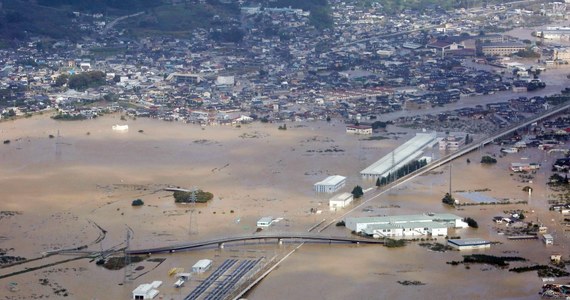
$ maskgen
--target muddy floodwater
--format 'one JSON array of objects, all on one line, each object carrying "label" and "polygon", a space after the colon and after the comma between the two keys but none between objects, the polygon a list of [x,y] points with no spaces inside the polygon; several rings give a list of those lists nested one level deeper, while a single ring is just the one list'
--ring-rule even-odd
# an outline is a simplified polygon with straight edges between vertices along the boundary
[{"label": "muddy floodwater", "polygon": [[[484,166],[479,163],[481,155],[500,155],[499,146],[491,146],[458,159],[452,166],[453,191],[485,190],[485,196],[501,199],[524,200],[529,204],[473,206],[451,209],[441,204],[441,198],[449,188],[449,166],[444,167],[389,191],[376,190],[373,182],[363,181],[358,174],[363,169],[412,137],[416,132],[400,128],[388,128],[383,140],[367,140],[362,137],[346,134],[344,124],[337,122],[315,122],[287,123],[287,130],[277,130],[278,124],[254,124],[237,127],[207,127],[139,118],[121,121],[118,114],[85,121],[57,122],[45,115],[0,123],[0,139],[11,143],[0,145],[0,246],[8,255],[27,259],[38,258],[51,251],[81,247],[92,251],[124,246],[127,230],[131,236],[129,249],[138,249],[234,235],[255,234],[257,220],[265,215],[283,219],[266,230],[270,232],[303,232],[320,222],[330,223],[342,218],[346,211],[329,212],[327,195],[316,195],[312,189],[314,183],[336,174],[347,176],[346,192],[356,185],[371,189],[357,205],[369,197],[378,196],[353,211],[349,216],[374,216],[447,212],[476,219],[480,229],[461,229],[450,234],[463,237],[478,237],[496,242],[486,254],[522,256],[533,263],[545,264],[553,252],[568,256],[568,239],[559,223],[561,216],[547,209],[548,190],[545,184],[551,162],[563,154],[557,153],[546,155],[535,148],[501,157],[496,165]],[[391,249],[373,245],[308,244],[303,245],[247,295],[247,299],[458,299],[536,299],[542,282],[535,272],[518,274],[486,265],[452,266],[445,262],[462,259],[459,252],[432,252],[414,242],[403,248]],[[164,299],[181,299],[204,278],[199,276],[182,289],[174,289],[168,271],[175,267],[189,269],[198,259],[211,258],[216,266],[229,257],[256,258],[281,257],[299,244],[250,242],[219,249],[212,248],[184,253],[156,255],[160,260],[135,264],[131,281],[124,282],[124,270],[108,271],[86,258],[60,263],[75,256],[51,256],[23,265],[0,269],[0,276],[52,263],[56,265],[0,279],[0,299],[16,299],[130,299],[132,290],[139,284],[160,280],[164,282],[160,296]],[[556,240],[555,245],[547,248],[538,240],[513,242],[498,234],[499,229],[491,217],[512,209],[524,209],[529,219],[539,219],[551,228]],[[164,187],[198,188],[214,194],[214,199],[206,204],[187,205],[175,204],[171,192],[164,191]],[[537,172],[531,184],[507,171],[510,162],[541,162],[545,167]],[[329,235],[350,235],[347,229],[332,225],[321,233]],[[129,131],[112,131],[112,125],[129,125]],[[521,189],[529,184],[536,189],[531,197]],[[134,199],[143,199],[144,207],[131,207]],[[426,155],[440,156],[439,150],[427,149]],[[404,285],[398,282],[412,281],[417,285]],[[9,285],[19,287],[10,292]],[[441,236],[437,242],[446,243]]]}]

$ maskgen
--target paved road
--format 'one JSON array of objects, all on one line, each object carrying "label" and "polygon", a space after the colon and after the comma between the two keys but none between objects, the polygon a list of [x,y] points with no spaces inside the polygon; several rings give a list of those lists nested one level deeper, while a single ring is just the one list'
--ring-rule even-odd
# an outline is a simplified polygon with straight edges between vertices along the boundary
[{"label": "paved road", "polygon": [[330,227],[330,225],[339,220],[343,220],[346,216],[391,190],[391,189],[415,179],[419,176],[423,175],[456,159],[462,156],[488,144],[503,136],[510,134],[519,129],[557,114],[569,109],[570,109],[570,103],[566,103],[528,119],[522,122],[500,130],[489,137],[481,139],[470,144],[464,146],[454,153],[447,155],[431,163],[425,167],[396,180],[382,189],[369,189],[373,193],[369,196],[365,194],[366,199],[356,206],[346,212],[342,215],[334,219],[318,232],[321,232]]},{"label": "paved road", "polygon": [[210,240],[191,242],[175,245],[161,247],[132,250],[128,250],[127,253],[132,255],[171,252],[181,251],[196,248],[227,243],[251,240],[256,240],[277,239],[281,240],[286,239],[292,239],[308,241],[322,241],[371,244],[383,244],[383,240],[369,239],[353,236],[329,236],[321,234],[309,233],[269,233],[265,234],[255,234],[240,236],[227,237]]},{"label": "paved road", "polygon": [[135,17],[143,14],[144,12],[142,11],[134,14],[128,15],[127,15],[119,17],[107,24],[104,28],[102,32],[103,36],[105,34],[111,29],[119,22],[126,19],[131,17]]}]

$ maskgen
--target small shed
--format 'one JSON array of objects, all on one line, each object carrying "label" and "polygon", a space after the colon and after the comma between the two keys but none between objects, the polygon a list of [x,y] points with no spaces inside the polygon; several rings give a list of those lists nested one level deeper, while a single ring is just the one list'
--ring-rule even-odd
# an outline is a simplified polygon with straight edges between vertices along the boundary
[{"label": "small shed", "polygon": [[267,217],[263,217],[257,221],[257,227],[269,227],[273,222],[273,217],[269,216]]},{"label": "small shed", "polygon": [[336,211],[337,209],[344,208],[350,204],[353,200],[353,195],[350,193],[346,192],[335,196],[330,199],[329,200],[329,207],[331,211]]},{"label": "small shed", "polygon": [[212,260],[206,259],[202,259],[195,263],[192,268],[192,272],[197,273],[203,273],[210,269],[210,268],[212,265]]},{"label": "small shed", "polygon": [[162,281],[155,281],[149,284],[142,284],[137,287],[132,293],[133,298],[131,299],[138,300],[143,300],[152,299],[156,297],[159,293],[160,292],[156,289],[161,285],[162,285]]},{"label": "small shed", "polygon": [[543,234],[542,237],[542,239],[545,245],[553,245],[554,240],[551,234]]}]

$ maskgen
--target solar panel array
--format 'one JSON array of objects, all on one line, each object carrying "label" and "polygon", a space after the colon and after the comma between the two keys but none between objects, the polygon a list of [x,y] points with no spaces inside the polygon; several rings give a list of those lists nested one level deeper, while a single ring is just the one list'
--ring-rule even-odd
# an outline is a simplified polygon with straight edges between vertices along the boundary
[{"label": "solar panel array", "polygon": [[245,260],[240,263],[232,272],[229,276],[228,276],[215,287],[213,291],[208,294],[204,299],[207,300],[222,299],[230,293],[237,282],[245,275],[255,267],[260,260],[260,259],[256,260]]},{"label": "solar panel array", "polygon": [[223,262],[221,266],[217,269],[193,290],[189,295],[184,298],[184,300],[195,300],[203,293],[222,275],[235,264],[239,260],[235,259],[228,259]]},{"label": "solar panel array", "polygon": [[[237,264],[238,260],[236,259],[228,259],[223,262],[221,266],[217,269],[194,289],[189,295],[184,298],[184,300],[195,300],[202,296],[206,291],[211,290],[204,298],[206,300],[222,299],[230,294],[237,283],[261,261],[261,259],[253,260],[244,260]],[[222,280],[218,280],[226,273],[231,270]]]}]

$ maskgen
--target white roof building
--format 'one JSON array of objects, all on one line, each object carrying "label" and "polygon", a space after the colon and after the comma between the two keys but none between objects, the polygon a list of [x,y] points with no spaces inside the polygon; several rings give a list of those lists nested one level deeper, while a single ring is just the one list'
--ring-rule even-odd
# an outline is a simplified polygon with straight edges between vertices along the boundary
[{"label": "white roof building", "polygon": [[192,272],[197,273],[202,273],[207,271],[212,265],[212,260],[206,259],[202,259],[195,263],[192,267]]},{"label": "white roof building", "polygon": [[490,248],[491,244],[489,241],[484,240],[476,238],[468,238],[466,239],[449,239],[447,243],[450,246],[459,250],[469,250],[482,249],[486,249]]},{"label": "white roof building", "polygon": [[148,284],[142,284],[137,287],[132,293],[133,298],[131,299],[137,300],[141,300],[152,299],[156,297],[159,293],[160,292],[156,289],[162,285],[162,281],[153,281],[152,283]]},{"label": "white roof building", "polygon": [[463,218],[452,214],[444,213],[430,213],[428,214],[408,215],[377,217],[369,217],[347,218],[345,222],[347,228],[356,232],[362,232],[376,236],[409,236],[430,234],[433,235],[443,235],[447,234],[447,228],[464,228],[468,227],[467,223],[463,221]]},{"label": "white roof building", "polygon": [[331,211],[335,211],[342,208],[347,207],[353,200],[353,195],[350,193],[346,192],[341,194],[333,196],[329,201],[329,206]]},{"label": "white roof building", "polygon": [[345,186],[346,181],[346,177],[338,175],[328,176],[325,180],[315,183],[314,185],[314,189],[316,192],[320,192],[333,193]]},{"label": "white roof building", "polygon": [[361,175],[366,179],[374,179],[383,177],[387,177],[391,173],[393,173],[418,157],[422,154],[423,149],[437,142],[436,137],[436,132],[430,133],[417,133],[415,137],[409,140],[390,153],[360,172]]},{"label": "white roof building", "polygon": [[269,216],[265,217],[263,217],[257,221],[257,227],[269,227],[273,222],[273,217]]}]

